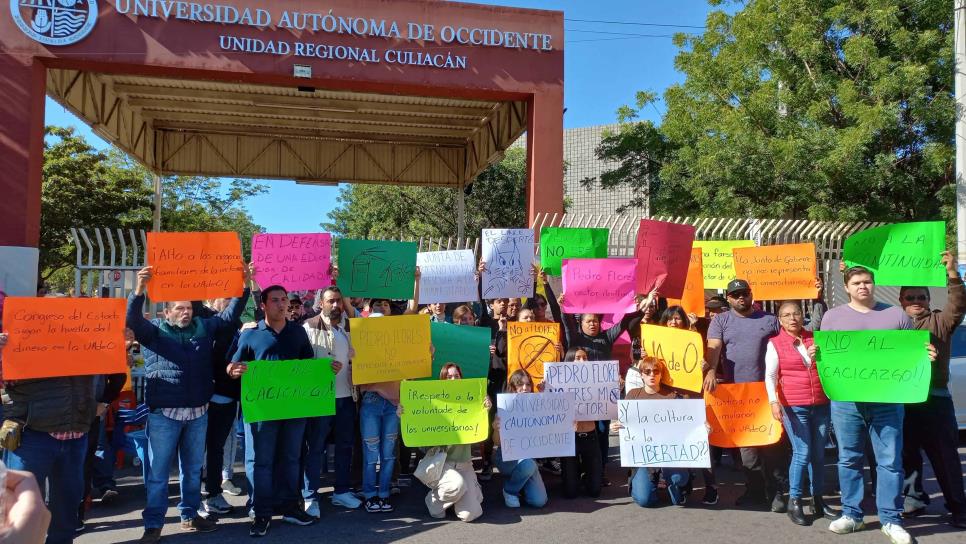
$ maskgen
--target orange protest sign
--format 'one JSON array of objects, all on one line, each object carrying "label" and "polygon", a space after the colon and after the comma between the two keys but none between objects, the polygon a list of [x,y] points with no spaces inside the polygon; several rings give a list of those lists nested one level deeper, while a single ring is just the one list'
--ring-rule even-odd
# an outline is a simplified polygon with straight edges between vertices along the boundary
[{"label": "orange protest sign", "polygon": [[793,244],[738,248],[733,250],[736,277],[747,280],[751,287],[755,300],[815,299],[818,293],[816,286],[816,260],[814,243]]},{"label": "orange protest sign", "polygon": [[124,299],[6,297],[4,305],[3,316],[4,332],[9,334],[8,342],[2,352],[3,378],[9,380],[81,375],[123,373],[127,368],[127,361],[124,334],[126,311]]},{"label": "orange protest sign", "polygon": [[704,343],[700,334],[692,331],[657,325],[642,324],[641,329],[642,348],[647,355],[662,360],[667,371],[662,377],[662,382],[673,387],[699,393],[702,389],[702,363],[704,359]]},{"label": "orange protest sign", "polygon": [[154,268],[152,277],[147,286],[148,294],[153,302],[184,300],[203,300],[216,298],[241,296],[244,289],[241,247],[237,232],[204,232],[158,233],[152,232],[147,234],[147,261]]},{"label": "orange protest sign", "polygon": [[668,305],[681,305],[687,314],[693,313],[700,317],[704,317],[706,313],[704,286],[703,261],[703,252],[701,248],[692,248],[692,250],[682,298],[678,299],[668,298]]},{"label": "orange protest sign", "polygon": [[515,370],[524,369],[531,377],[535,385],[543,382],[544,362],[558,362],[560,358],[556,348],[560,341],[560,329],[558,323],[534,322],[507,322],[508,353],[507,366],[508,378]]},{"label": "orange protest sign", "polygon": [[709,437],[710,445],[726,448],[763,446],[776,443],[782,436],[782,424],[772,417],[764,382],[750,382],[737,384],[718,384],[713,393],[705,392],[707,420],[712,429]]}]

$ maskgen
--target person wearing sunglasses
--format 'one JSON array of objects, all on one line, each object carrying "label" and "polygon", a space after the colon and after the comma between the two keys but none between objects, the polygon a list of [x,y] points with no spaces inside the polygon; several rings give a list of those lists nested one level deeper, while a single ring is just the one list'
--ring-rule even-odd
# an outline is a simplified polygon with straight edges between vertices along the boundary
[{"label": "person wearing sunglasses", "polygon": [[[671,504],[682,507],[686,504],[690,490],[690,471],[686,468],[661,468],[639,467],[634,469],[629,484],[631,496],[635,503],[642,507],[652,508],[659,505],[658,489],[663,480],[666,487]],[[653,357],[646,356],[635,365],[643,380],[643,385],[628,392],[624,398],[629,401],[640,400],[679,399],[684,397],[671,389],[663,388],[661,381],[665,371],[664,362]]]},{"label": "person wearing sunglasses", "polygon": [[966,528],[966,498],[959,455],[957,449],[959,440],[953,400],[948,387],[950,358],[950,345],[953,334],[962,321],[966,310],[966,289],[959,275],[952,255],[948,251],[941,254],[941,261],[947,272],[948,300],[943,310],[931,310],[930,305],[930,293],[926,287],[906,286],[901,288],[899,297],[902,308],[912,321],[915,329],[930,331],[930,343],[937,348],[937,359],[933,362],[929,395],[924,403],[906,405],[903,429],[903,467],[906,478],[903,516],[913,516],[923,513],[929,501],[929,495],[923,491],[923,465],[921,450],[925,451],[944,497],[946,506],[951,515],[950,524],[958,528]]}]

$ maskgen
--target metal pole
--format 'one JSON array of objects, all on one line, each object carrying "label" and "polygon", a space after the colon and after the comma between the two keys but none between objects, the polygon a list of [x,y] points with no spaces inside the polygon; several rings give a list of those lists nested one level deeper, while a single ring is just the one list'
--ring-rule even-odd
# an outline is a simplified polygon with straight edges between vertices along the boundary
[{"label": "metal pole", "polygon": [[954,42],[955,98],[956,102],[955,115],[955,170],[956,174],[957,244],[958,261],[961,275],[966,264],[966,139],[966,98],[964,94],[966,90],[966,0],[955,0],[954,25]]},{"label": "metal pole", "polygon": [[458,240],[463,240],[465,228],[465,195],[464,184],[460,183],[456,190],[457,192],[457,226],[458,230],[457,234]]},{"label": "metal pole", "polygon": [[153,232],[160,232],[161,222],[161,214],[162,192],[161,176],[156,172],[153,177],[154,197],[153,226],[152,228]]}]

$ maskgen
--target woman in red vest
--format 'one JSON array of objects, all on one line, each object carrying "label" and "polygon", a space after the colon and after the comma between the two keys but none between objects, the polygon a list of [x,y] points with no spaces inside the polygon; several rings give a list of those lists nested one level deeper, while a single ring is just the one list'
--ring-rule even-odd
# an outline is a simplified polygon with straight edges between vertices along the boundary
[{"label": "woman in red vest", "polygon": [[780,305],[778,313],[781,330],[768,341],[765,358],[765,382],[773,417],[783,422],[793,450],[789,471],[789,499],[788,515],[793,522],[799,525],[809,524],[802,507],[802,474],[807,467],[811,490],[814,512],[823,514],[826,518],[835,519],[837,514],[824,503],[822,495],[824,479],[824,452],[830,419],[830,403],[822,388],[815,365],[806,351],[813,345],[813,334],[805,329],[802,309],[798,302],[788,300]]}]

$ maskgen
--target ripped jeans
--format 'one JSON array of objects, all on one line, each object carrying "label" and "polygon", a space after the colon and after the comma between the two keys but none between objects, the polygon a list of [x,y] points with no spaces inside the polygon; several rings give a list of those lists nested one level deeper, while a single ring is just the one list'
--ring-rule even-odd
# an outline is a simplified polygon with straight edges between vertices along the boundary
[{"label": "ripped jeans", "polygon": [[[374,497],[389,498],[392,477],[395,460],[395,450],[400,428],[400,421],[396,413],[397,407],[374,392],[368,391],[363,394],[360,412],[360,429],[362,438],[364,466],[363,477],[363,494],[366,499]],[[377,462],[380,466],[377,477]]]}]

